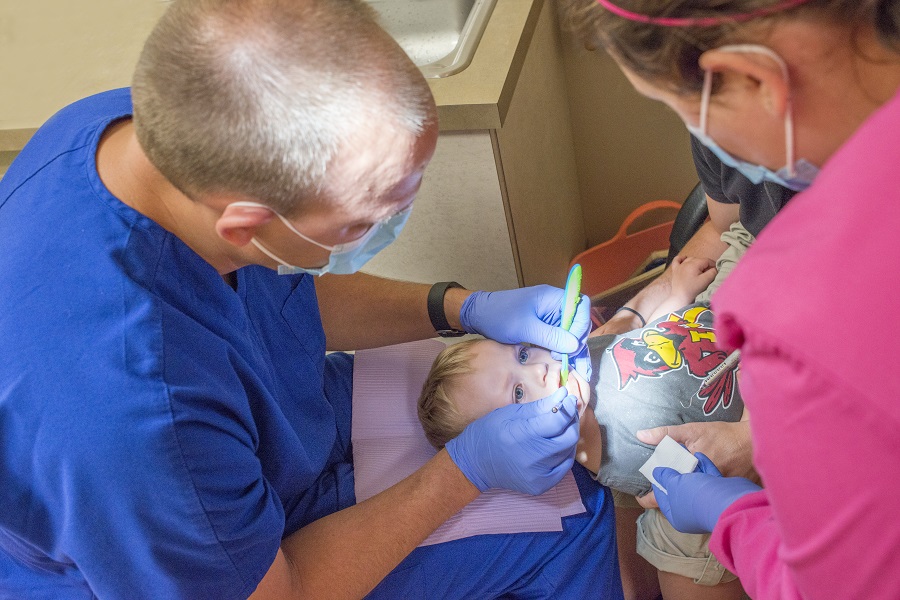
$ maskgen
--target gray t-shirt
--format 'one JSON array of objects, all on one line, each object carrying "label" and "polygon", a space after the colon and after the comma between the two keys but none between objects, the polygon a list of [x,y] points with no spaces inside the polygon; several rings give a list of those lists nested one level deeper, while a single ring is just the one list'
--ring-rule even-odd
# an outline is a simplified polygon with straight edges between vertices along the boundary
[{"label": "gray t-shirt", "polygon": [[743,412],[743,403],[736,385],[736,365],[729,367],[704,386],[704,382],[728,355],[715,347],[715,333],[712,328],[713,315],[706,304],[694,304],[667,315],[638,330],[615,336],[599,336],[588,340],[593,369],[591,405],[601,429],[603,441],[603,454],[597,479],[600,483],[629,494],[640,496],[650,491],[650,483],[637,471],[653,452],[654,447],[637,441],[635,431],[659,426],[701,421],[739,421]]}]

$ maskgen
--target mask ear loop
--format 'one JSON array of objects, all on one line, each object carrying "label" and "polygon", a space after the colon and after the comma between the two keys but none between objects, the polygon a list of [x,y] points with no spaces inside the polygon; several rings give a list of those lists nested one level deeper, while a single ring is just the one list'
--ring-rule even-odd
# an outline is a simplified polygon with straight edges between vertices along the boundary
[{"label": "mask ear loop", "polygon": [[[268,210],[280,218],[285,224],[288,227],[304,239],[318,246],[328,249],[328,248],[308,238],[295,229],[284,217],[270,207],[257,202],[245,201],[238,201],[231,204],[233,206],[256,207]],[[289,268],[295,268],[294,266],[286,262],[267,248],[254,236],[250,239],[250,243],[254,245],[257,249],[280,265]]]},{"label": "mask ear loop", "polygon": [[330,252],[334,252],[336,247],[323,244],[312,239],[305,235],[294,227],[294,225],[284,216],[277,212],[273,211],[274,214],[282,221],[285,226],[295,234],[304,240],[314,245]]},{"label": "mask ear loop", "polygon": [[330,246],[316,241],[310,238],[295,228],[291,222],[285,217],[278,213],[273,211],[276,216],[281,220],[288,229],[306,241],[326,250],[334,254],[338,254],[352,251],[360,247],[364,244],[376,233],[379,228],[391,218],[390,217],[381,222],[373,224],[363,235],[356,239],[345,243]]},{"label": "mask ear loop", "polygon": [[293,267],[288,263],[287,263],[273,253],[262,245],[254,236],[250,241],[254,246],[270,258],[275,261],[279,264],[286,267]]},{"label": "mask ear loop", "polygon": [[[336,247],[323,244],[310,238],[295,228],[293,224],[285,217],[270,207],[260,203],[248,201],[239,201],[231,203],[232,206],[242,206],[263,208],[271,212],[282,221],[285,226],[295,234],[304,240],[314,245],[330,252],[334,252]],[[264,250],[259,244],[255,245],[268,254],[268,251]],[[280,260],[278,261],[286,266],[290,266]]]},{"label": "mask ear loop", "polygon": [[786,102],[785,132],[786,140],[786,166],[789,178],[796,176],[794,154],[795,147],[794,138],[794,130],[792,112],[792,102],[790,94],[790,88],[786,66],[782,63],[783,72],[788,86],[788,96]]},{"label": "mask ear loop", "polygon": [[701,98],[700,117],[700,127],[701,133],[705,136],[709,134],[707,130],[709,106],[711,100],[712,82],[712,72],[709,70],[705,70],[704,75],[704,79]]}]

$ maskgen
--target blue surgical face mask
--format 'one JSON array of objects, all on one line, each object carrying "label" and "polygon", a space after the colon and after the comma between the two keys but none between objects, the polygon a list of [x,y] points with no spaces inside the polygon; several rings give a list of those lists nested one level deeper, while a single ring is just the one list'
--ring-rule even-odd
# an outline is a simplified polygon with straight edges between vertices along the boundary
[{"label": "blue surgical face mask", "polygon": [[375,255],[395,240],[406,223],[412,210],[411,206],[378,223],[373,224],[367,232],[358,239],[343,244],[333,245],[322,244],[308,237],[295,228],[289,220],[269,207],[258,203],[241,201],[231,204],[239,206],[262,207],[273,212],[285,225],[292,232],[304,240],[330,252],[328,264],[318,268],[310,268],[295,266],[283,260],[266,248],[254,237],[250,241],[261,251],[279,264],[278,271],[279,275],[289,275],[303,273],[318,276],[328,273],[341,274],[351,274],[356,272]]},{"label": "blue surgical face mask", "polygon": [[[737,170],[753,183],[758,184],[769,181],[795,191],[801,191],[809,187],[820,169],[804,159],[794,160],[794,143],[792,111],[789,99],[785,115],[786,165],[776,172],[766,167],[737,159],[719,146],[707,133],[708,111],[712,88],[712,71],[706,71],[701,99],[700,118],[700,127],[687,126],[689,132],[718,157],[723,164]],[[748,44],[722,46],[718,50],[726,52],[746,52],[762,54],[771,58],[781,67],[785,80],[789,83],[787,66],[782,58],[772,50],[763,46]]]}]

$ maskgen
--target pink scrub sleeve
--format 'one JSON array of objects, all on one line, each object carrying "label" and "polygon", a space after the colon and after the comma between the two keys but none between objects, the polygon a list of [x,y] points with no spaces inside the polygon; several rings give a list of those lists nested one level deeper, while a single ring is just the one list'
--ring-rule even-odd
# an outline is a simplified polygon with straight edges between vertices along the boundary
[{"label": "pink scrub sleeve", "polygon": [[754,461],[766,490],[741,499],[723,513],[712,536],[711,549],[724,565],[738,575],[753,599],[824,598],[842,600],[900,599],[900,370],[897,347],[900,336],[900,243],[896,240],[900,229],[900,93],[873,115],[829,161],[811,188],[795,197],[769,224],[713,298],[718,342],[728,349],[742,348],[741,392],[750,415]]},{"label": "pink scrub sleeve", "polygon": [[896,464],[886,465],[884,458],[900,456],[900,432],[895,415],[880,410],[862,376],[856,388],[828,377],[778,348],[755,343],[744,345],[744,377],[745,395],[754,398],[755,410],[751,410],[755,460],[765,479],[766,490],[742,499],[722,514],[711,541],[712,551],[728,569],[739,574],[746,591],[752,598],[837,598],[896,599],[900,590],[900,477]]}]

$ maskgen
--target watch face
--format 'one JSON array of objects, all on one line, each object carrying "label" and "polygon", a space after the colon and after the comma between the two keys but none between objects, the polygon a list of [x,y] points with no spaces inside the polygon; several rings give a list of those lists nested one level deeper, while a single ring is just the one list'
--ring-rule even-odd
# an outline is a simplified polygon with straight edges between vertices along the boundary
[{"label": "watch face", "polygon": [[456,330],[452,329],[442,330],[437,331],[437,334],[442,337],[459,337],[467,334],[465,331]]}]

